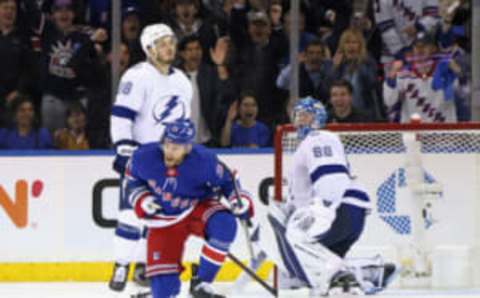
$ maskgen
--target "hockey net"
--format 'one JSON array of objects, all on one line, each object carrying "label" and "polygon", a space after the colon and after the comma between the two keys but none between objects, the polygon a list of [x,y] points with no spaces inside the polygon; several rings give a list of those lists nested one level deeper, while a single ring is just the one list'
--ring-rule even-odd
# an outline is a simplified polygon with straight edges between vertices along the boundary
[{"label": "hockey net", "polygon": [[[409,279],[424,280],[418,283],[427,286],[443,286],[442,267],[458,267],[456,280],[452,285],[470,286],[474,279],[480,280],[478,253],[478,247],[480,240],[480,222],[477,218],[480,213],[480,123],[456,124],[415,124],[342,124],[328,125],[327,129],[338,134],[344,146],[353,174],[367,189],[372,202],[372,214],[369,218],[366,230],[359,243],[359,247],[387,247],[389,252],[403,267],[403,279],[407,286]],[[299,145],[295,129],[291,124],[277,127],[275,136],[274,195],[275,201],[285,199],[288,184],[286,173],[291,156]],[[446,265],[444,255],[454,256],[450,265]],[[476,266],[471,265],[471,259],[475,258]]]}]

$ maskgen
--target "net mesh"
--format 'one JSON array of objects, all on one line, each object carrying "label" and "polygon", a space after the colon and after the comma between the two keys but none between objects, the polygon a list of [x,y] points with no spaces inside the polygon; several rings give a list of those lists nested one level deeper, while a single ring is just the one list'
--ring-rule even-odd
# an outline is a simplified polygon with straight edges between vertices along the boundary
[{"label": "net mesh", "polygon": [[[391,131],[390,132],[378,131],[358,132],[360,131],[337,132],[341,140],[344,145],[346,154],[366,154],[389,153],[406,153],[406,148],[404,138],[405,134],[415,134],[416,139],[421,143],[421,152],[426,154],[445,153],[480,153],[480,132],[471,130],[437,131],[422,131]],[[294,152],[299,144],[295,131],[290,131],[282,134],[282,152],[286,154],[290,154]]]}]

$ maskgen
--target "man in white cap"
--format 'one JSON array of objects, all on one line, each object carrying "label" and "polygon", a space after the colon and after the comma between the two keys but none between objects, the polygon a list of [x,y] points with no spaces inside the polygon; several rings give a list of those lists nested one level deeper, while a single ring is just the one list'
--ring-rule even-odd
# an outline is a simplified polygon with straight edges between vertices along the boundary
[{"label": "man in white cap", "polygon": [[[141,46],[147,57],[146,61],[137,64],[128,69],[121,78],[115,102],[111,112],[111,138],[116,151],[116,155],[113,165],[113,169],[118,172],[123,180],[126,164],[133,152],[139,145],[151,142],[157,142],[163,135],[165,124],[181,119],[190,118],[190,109],[192,97],[192,87],[190,82],[182,71],[171,66],[175,58],[177,41],[172,29],[164,24],[154,24],[145,27],[140,37]],[[120,201],[114,240],[114,251],[115,264],[109,286],[113,291],[123,291],[126,284],[130,262],[138,262],[134,277],[135,281],[145,281],[144,277],[146,250],[145,238],[146,232],[143,225],[136,217],[128,200],[123,195],[123,186],[120,195]]]}]

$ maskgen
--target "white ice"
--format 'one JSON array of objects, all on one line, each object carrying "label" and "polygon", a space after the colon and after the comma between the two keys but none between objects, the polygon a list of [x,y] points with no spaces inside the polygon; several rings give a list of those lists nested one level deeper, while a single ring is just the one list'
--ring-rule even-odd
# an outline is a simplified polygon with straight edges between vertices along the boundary
[{"label": "white ice", "polygon": [[[117,294],[109,291],[106,283],[77,283],[0,283],[0,297],[3,298],[130,298],[129,293],[139,290],[129,286],[123,294]],[[396,290],[392,289],[372,297],[405,298],[467,298],[480,298],[480,289],[448,290]],[[270,294],[258,286],[252,283],[245,287],[245,291],[232,293],[231,288],[232,285],[228,283],[216,283],[215,286],[220,293],[227,295],[228,298],[241,298],[254,297],[265,298],[272,297]],[[308,293],[305,289],[295,291],[281,291],[279,297],[286,298],[297,298],[308,297]],[[182,286],[182,291],[180,297],[188,297],[188,284],[184,283]],[[331,298],[347,297],[338,295]]]}]

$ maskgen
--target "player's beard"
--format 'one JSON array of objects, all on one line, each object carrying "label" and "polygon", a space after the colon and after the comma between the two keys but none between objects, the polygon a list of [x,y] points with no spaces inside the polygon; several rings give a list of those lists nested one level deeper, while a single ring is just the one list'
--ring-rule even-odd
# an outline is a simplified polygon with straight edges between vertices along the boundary
[{"label": "player's beard", "polygon": [[169,167],[173,167],[177,166],[182,162],[183,158],[184,157],[180,158],[170,157],[165,157],[164,161],[166,166]]}]

